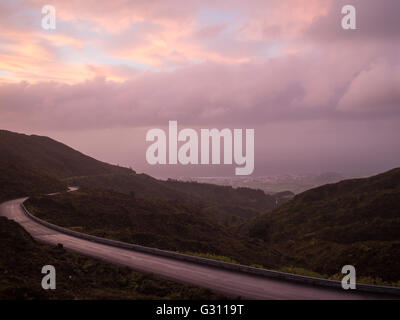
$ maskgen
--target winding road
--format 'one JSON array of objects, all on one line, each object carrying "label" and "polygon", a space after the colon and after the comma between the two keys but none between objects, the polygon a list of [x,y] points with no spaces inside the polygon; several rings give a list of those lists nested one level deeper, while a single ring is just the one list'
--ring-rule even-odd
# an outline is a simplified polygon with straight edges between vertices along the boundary
[{"label": "winding road", "polygon": [[324,299],[328,300],[339,299],[389,299],[394,297],[358,291],[347,291],[339,289],[321,287],[305,284],[257,276],[193,263],[115,247],[78,238],[55,231],[35,222],[24,214],[21,204],[28,198],[22,198],[5,202],[0,205],[0,215],[5,216],[17,222],[38,241],[53,245],[61,243],[66,249],[109,262],[129,267],[135,270],[152,273],[176,281],[201,286],[232,297],[241,297],[245,299],[300,299],[304,300],[311,299]]}]

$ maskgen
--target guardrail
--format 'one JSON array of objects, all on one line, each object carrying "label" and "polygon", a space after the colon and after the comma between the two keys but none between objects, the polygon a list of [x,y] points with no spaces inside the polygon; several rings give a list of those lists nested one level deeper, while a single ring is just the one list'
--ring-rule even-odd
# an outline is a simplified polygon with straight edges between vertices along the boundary
[{"label": "guardrail", "polygon": [[[20,204],[26,216],[38,223],[44,226],[62,233],[86,240],[115,247],[142,252],[173,259],[191,262],[229,270],[239,272],[265,277],[278,279],[288,281],[292,281],[325,287],[337,288],[343,290],[340,281],[319,278],[299,275],[264,269],[210,259],[184,254],[133,244],[103,238],[78,232],[49,223],[31,214],[27,209],[23,203]],[[387,286],[382,286],[362,284],[357,284],[357,291],[398,295],[400,295],[400,288]]]}]

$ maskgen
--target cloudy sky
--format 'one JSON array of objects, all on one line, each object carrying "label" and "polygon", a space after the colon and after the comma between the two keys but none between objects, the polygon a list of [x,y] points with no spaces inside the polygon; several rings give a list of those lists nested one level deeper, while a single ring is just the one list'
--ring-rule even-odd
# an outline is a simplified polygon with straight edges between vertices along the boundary
[{"label": "cloudy sky", "polygon": [[[0,128],[24,133],[48,135],[101,160],[128,166],[158,176],[195,175],[234,175],[233,167],[217,166],[197,167],[152,167],[145,164],[146,133],[149,128],[166,127],[169,120],[178,120],[178,126],[196,128],[254,128],[256,138],[255,175],[331,171],[347,173],[373,173],[400,166],[400,0],[252,0],[248,1],[170,0],[88,0],[84,1],[72,0],[1,0],[0,5]],[[349,3],[357,9],[357,30],[343,30],[341,26],[341,8]],[[56,8],[56,30],[44,30],[41,26],[41,7],[48,3]]]}]

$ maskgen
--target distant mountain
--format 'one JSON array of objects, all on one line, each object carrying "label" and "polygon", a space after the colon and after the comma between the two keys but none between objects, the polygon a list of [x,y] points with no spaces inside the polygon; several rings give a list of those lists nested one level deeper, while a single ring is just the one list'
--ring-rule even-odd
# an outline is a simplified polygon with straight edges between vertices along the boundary
[{"label": "distant mountain", "polygon": [[377,277],[389,281],[400,281],[400,219],[400,168],[369,178],[346,180],[338,183],[325,185],[305,192],[296,196],[293,200],[270,213],[261,216],[246,224],[244,228],[250,236],[262,239],[279,248],[286,256],[291,257],[292,265],[301,266],[325,274],[331,274],[338,273],[343,265],[348,264],[355,265],[360,275]]},{"label": "distant mountain", "polygon": [[76,176],[96,175],[100,174],[121,173],[130,173],[129,169],[111,165],[94,159],[79,152],[61,143],[47,137],[42,136],[21,134],[3,130],[0,130],[0,159],[16,165],[20,167],[28,168],[37,172],[61,179]]}]

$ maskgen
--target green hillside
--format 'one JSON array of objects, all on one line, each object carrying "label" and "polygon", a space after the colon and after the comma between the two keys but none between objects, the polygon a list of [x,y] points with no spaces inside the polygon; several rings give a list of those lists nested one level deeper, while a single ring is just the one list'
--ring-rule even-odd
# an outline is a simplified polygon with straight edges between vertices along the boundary
[{"label": "green hillside", "polygon": [[278,265],[279,257],[274,256],[262,241],[239,235],[228,228],[216,223],[212,220],[198,208],[190,206],[184,202],[163,200],[137,199],[132,196],[112,191],[104,191],[84,189],[74,192],[61,194],[54,196],[41,196],[30,198],[26,203],[27,208],[35,215],[49,222],[78,231],[125,242],[174,251],[210,254],[220,256],[226,256],[238,262],[246,264],[261,264],[272,267]]},{"label": "green hillside", "polygon": [[257,264],[272,268],[302,268],[327,276],[333,276],[339,273],[344,264],[355,264],[359,276],[375,281],[392,283],[400,281],[400,214],[399,206],[400,194],[400,168],[370,178],[349,180],[316,188],[298,195],[287,203],[286,193],[268,195],[259,190],[171,180],[161,181],[144,174],[137,174],[132,170],[100,162],[47,137],[30,136],[0,130],[0,200],[64,190],[66,185],[77,185],[81,187],[79,192],[51,197],[35,196],[28,203],[38,216],[55,223],[81,231],[124,241],[171,250],[225,256],[243,264]]},{"label": "green hillside", "polygon": [[6,161],[2,160],[0,155],[0,202],[11,199],[31,195],[42,193],[48,193],[58,191],[66,190],[66,186],[61,182],[54,178],[17,165]]},{"label": "green hillside", "polygon": [[129,195],[134,194],[136,198],[147,199],[155,199],[184,202],[192,206],[198,207],[200,211],[216,222],[226,225],[230,225],[242,223],[249,218],[255,217],[264,212],[270,211],[277,207],[276,198],[270,195],[266,195],[263,191],[246,188],[235,188],[228,186],[222,186],[193,182],[184,182],[173,180],[164,181],[155,179],[145,174],[113,174],[79,177],[66,180],[71,185],[102,190],[112,190]]},{"label": "green hillside", "polygon": [[98,161],[79,152],[65,145],[47,137],[41,136],[21,134],[3,130],[0,130],[0,147],[1,153],[0,158],[21,167],[28,168],[37,172],[58,178],[64,178],[76,176],[104,174],[109,173],[129,173],[130,169],[122,168]]},{"label": "green hillside", "polygon": [[[144,174],[136,174],[133,170],[108,164],[89,157],[65,145],[47,137],[15,133],[8,131],[0,130],[0,162],[12,163],[16,170],[4,174],[0,171],[0,179],[4,178],[3,182],[4,188],[13,185],[20,185],[23,192],[17,195],[30,194],[41,192],[38,187],[47,185],[46,179],[53,179],[53,183],[57,184],[56,179],[61,180],[67,184],[104,190],[112,190],[128,194],[134,193],[138,198],[184,201],[198,207],[213,220],[223,224],[235,224],[244,222],[248,218],[257,216],[262,213],[276,208],[276,200],[273,196],[267,195],[262,191],[245,188],[236,188],[191,182],[181,182],[172,180],[164,181],[158,180]],[[26,179],[21,179],[17,184],[12,175],[18,176],[22,172],[30,173],[33,177]],[[52,192],[60,188],[50,188]],[[39,177],[43,180],[40,184]],[[24,186],[26,180],[26,189]]]},{"label": "green hillside", "polygon": [[346,264],[351,264],[355,266],[359,275],[368,276],[396,282],[400,280],[400,227],[400,169],[396,169],[370,178],[347,180],[334,184],[330,184],[307,191],[297,196],[291,201],[271,213],[260,216],[242,227],[252,237],[263,239],[271,245],[278,247],[290,260],[291,264],[307,268],[323,274],[331,275],[339,272],[341,267]]},{"label": "green hillside", "polygon": [[[0,216],[0,275],[0,299],[139,299],[207,299],[222,298],[207,290],[177,283],[109,264],[49,246],[38,244],[16,223]],[[65,178],[74,176],[107,175],[121,175],[136,176],[132,170],[110,165],[93,159],[49,138],[36,136],[30,136],[0,130],[0,202],[20,197],[64,191],[68,183]],[[41,267],[47,264],[53,264],[57,270],[57,291],[45,291],[40,286],[42,274],[40,273]]]}]

